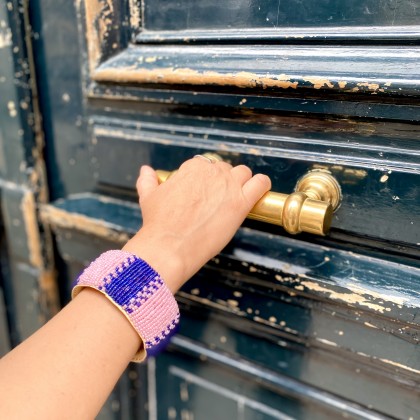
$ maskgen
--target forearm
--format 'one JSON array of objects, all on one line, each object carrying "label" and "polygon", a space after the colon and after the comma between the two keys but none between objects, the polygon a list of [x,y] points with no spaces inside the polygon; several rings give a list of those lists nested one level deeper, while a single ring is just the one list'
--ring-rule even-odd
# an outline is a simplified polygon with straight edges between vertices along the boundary
[{"label": "forearm", "polygon": [[[178,321],[179,313],[171,295],[206,262],[226,245],[256,202],[270,187],[270,180],[264,176],[252,176],[250,169],[240,166],[234,168],[223,162],[213,164],[201,159],[191,159],[182,165],[179,171],[170,180],[159,186],[156,174],[151,168],[143,167],[137,184],[143,216],[143,228],[124,246],[124,251],[131,253],[126,261],[124,252],[115,256],[114,252],[87,269],[79,280],[75,293],[82,290],[69,305],[41,329],[0,361],[0,418],[15,419],[90,419],[96,416],[118,379],[141,345],[140,335],[144,338],[149,355],[168,339]],[[101,293],[105,293],[123,308],[127,317]],[[132,253],[152,266],[144,268],[144,261],[139,262]],[[82,287],[97,287],[100,292]],[[115,279],[121,274],[121,283]]]},{"label": "forearm", "polygon": [[0,417],[12,420],[25,418],[38,419],[91,419],[96,416],[118,379],[141,344],[138,334],[120,311],[100,293],[86,288],[55,317],[36,333],[0,361]]}]

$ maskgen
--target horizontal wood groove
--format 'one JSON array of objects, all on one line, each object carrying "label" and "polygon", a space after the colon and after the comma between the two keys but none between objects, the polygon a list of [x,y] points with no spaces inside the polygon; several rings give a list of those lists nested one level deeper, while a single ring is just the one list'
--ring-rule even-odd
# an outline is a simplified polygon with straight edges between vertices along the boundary
[{"label": "horizontal wood groove", "polygon": [[[401,142],[400,148],[388,146],[384,139],[369,143],[366,138],[361,138],[351,141],[342,141],[335,139],[327,139],[326,133],[322,139],[301,138],[284,135],[283,136],[265,135],[240,131],[235,132],[221,129],[213,129],[209,128],[201,129],[194,127],[155,124],[142,122],[140,128],[135,122],[107,116],[92,116],[94,134],[97,138],[110,137],[130,141],[139,141],[190,147],[200,147],[216,151],[250,154],[258,156],[265,156],[292,157],[296,159],[307,159],[316,162],[326,161],[331,162],[332,158],[337,163],[362,165],[367,168],[379,168],[383,165],[377,153],[387,154],[388,166],[392,161],[392,170],[396,170],[420,174],[420,158],[418,152],[410,142],[405,145]],[[333,153],[330,148],[335,148]]]},{"label": "horizontal wood groove", "polygon": [[[293,292],[298,294],[302,292],[307,296],[311,294],[322,299],[331,299],[340,304],[348,305],[385,317],[393,316],[403,308],[409,312],[415,310],[420,306],[419,293],[409,285],[415,284],[420,277],[420,270],[413,267],[389,262],[348,252],[325,247],[320,248],[315,245],[281,237],[277,238],[258,231],[242,228],[237,235],[242,248],[235,251],[234,259],[246,261],[256,266],[260,266],[272,271],[285,271],[296,278],[289,284],[294,285],[297,278],[305,287],[293,288]],[[54,228],[75,230],[120,243],[125,241],[140,227],[141,221],[137,206],[124,200],[119,200],[96,194],[85,193],[75,195],[41,207],[40,211],[42,219]],[[304,248],[308,256],[313,254],[317,262],[314,268],[306,268],[282,261],[288,256],[282,250],[288,247]],[[247,251],[247,247],[258,237],[263,252],[267,251],[264,256]],[[358,280],[355,284],[354,279],[342,280],[339,273],[348,273],[348,265]],[[322,267],[329,267],[328,270],[336,271],[335,276],[325,282],[326,277]],[[274,284],[289,287],[288,280],[279,277]],[[375,274],[378,266],[382,267],[382,273]],[[252,275],[256,276],[260,268],[255,268]],[[397,288],[393,285],[397,280],[400,284]],[[267,275],[270,280],[273,273]],[[387,281],[391,282],[392,286],[388,285]],[[265,248],[261,245],[265,242]],[[372,283],[369,287],[366,283]],[[269,251],[274,254],[270,256]]]},{"label": "horizontal wood groove", "polygon": [[178,42],[183,43],[206,42],[254,42],[274,41],[279,40],[285,42],[290,42],[295,41],[302,42],[307,41],[318,42],[322,41],[326,42],[331,41],[360,41],[369,42],[388,41],[393,42],[412,41],[420,39],[420,25],[414,25],[410,26],[380,26],[376,27],[362,26],[320,27],[314,27],[270,29],[266,28],[224,29],[169,30],[165,31],[143,30],[136,37],[136,43],[162,43]]},{"label": "horizontal wood groove", "polygon": [[108,82],[138,84],[199,85],[229,86],[240,88],[249,88],[291,90],[301,89],[324,90],[340,93],[352,94],[363,93],[379,95],[416,96],[420,93],[420,71],[418,64],[420,57],[420,48],[403,48],[399,47],[377,48],[322,47],[262,46],[218,46],[132,46],[103,63],[94,71],[92,77],[97,82]]},{"label": "horizontal wood groove", "polygon": [[280,391],[285,392],[289,395],[313,402],[352,416],[365,419],[383,419],[387,418],[375,412],[360,405],[325,391],[306,384],[258,365],[242,358],[234,357],[211,349],[201,344],[179,335],[172,338],[170,347],[202,359],[204,356],[208,362],[215,363],[228,369],[232,369],[240,372],[244,375],[253,379],[257,378],[261,384]]}]

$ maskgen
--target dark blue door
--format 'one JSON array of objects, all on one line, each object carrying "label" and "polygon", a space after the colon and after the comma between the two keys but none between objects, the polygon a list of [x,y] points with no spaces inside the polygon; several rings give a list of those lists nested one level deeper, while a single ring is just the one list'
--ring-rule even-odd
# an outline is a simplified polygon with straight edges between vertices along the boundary
[{"label": "dark blue door", "polygon": [[[295,190],[300,179],[308,173],[329,173],[339,183],[342,199],[327,236],[288,234],[282,227],[248,219],[230,244],[177,294],[182,313],[181,330],[165,353],[141,366],[130,366],[101,415],[106,418],[193,419],[263,419],[390,418],[413,419],[420,417],[420,354],[418,350],[420,305],[420,221],[419,72],[420,1],[231,1],[92,0],[70,1],[32,1],[26,16],[31,25],[32,69],[37,85],[37,102],[42,118],[49,196],[35,194],[36,214],[45,248],[49,250],[47,230],[52,227],[59,289],[63,304],[68,298],[71,281],[87,262],[103,250],[120,246],[142,224],[137,208],[134,185],[140,163],[170,172],[196,153],[214,152],[233,164],[243,163],[272,177],[273,191],[289,194]],[[3,138],[4,148],[17,141]],[[38,284],[30,290],[46,290]]]}]

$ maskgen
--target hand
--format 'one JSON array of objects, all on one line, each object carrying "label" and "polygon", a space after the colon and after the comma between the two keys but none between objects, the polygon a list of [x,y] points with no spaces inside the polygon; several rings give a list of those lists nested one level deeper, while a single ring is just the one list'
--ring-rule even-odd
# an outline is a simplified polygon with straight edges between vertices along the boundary
[{"label": "hand", "polygon": [[155,171],[147,166],[142,166],[137,183],[137,187],[143,219],[143,225],[139,232],[122,248],[137,255],[148,262],[154,269],[160,273],[170,289],[174,292],[229,242],[247,215],[255,204],[271,187],[271,181],[267,176],[260,174],[253,176],[251,170],[243,165],[234,167],[224,162],[211,163],[198,157],[189,160],[182,164],[179,170],[164,183],[159,185]]}]

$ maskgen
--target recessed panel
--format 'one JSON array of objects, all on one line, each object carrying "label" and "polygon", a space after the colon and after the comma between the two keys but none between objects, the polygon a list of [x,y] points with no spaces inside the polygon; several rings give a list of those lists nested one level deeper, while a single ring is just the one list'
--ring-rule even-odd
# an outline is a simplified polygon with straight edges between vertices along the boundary
[{"label": "recessed panel", "polygon": [[279,28],[320,26],[324,27],[341,26],[384,26],[415,25],[419,23],[420,13],[420,2],[416,0],[412,1],[404,0],[347,0],[343,1],[331,0],[293,0],[285,1],[277,0],[263,1],[237,0],[233,1],[217,0],[202,0],[198,1],[186,0],[169,1],[165,0],[146,0],[144,10],[145,29],[154,31],[167,30],[226,29],[239,29],[262,28],[266,29]]}]

